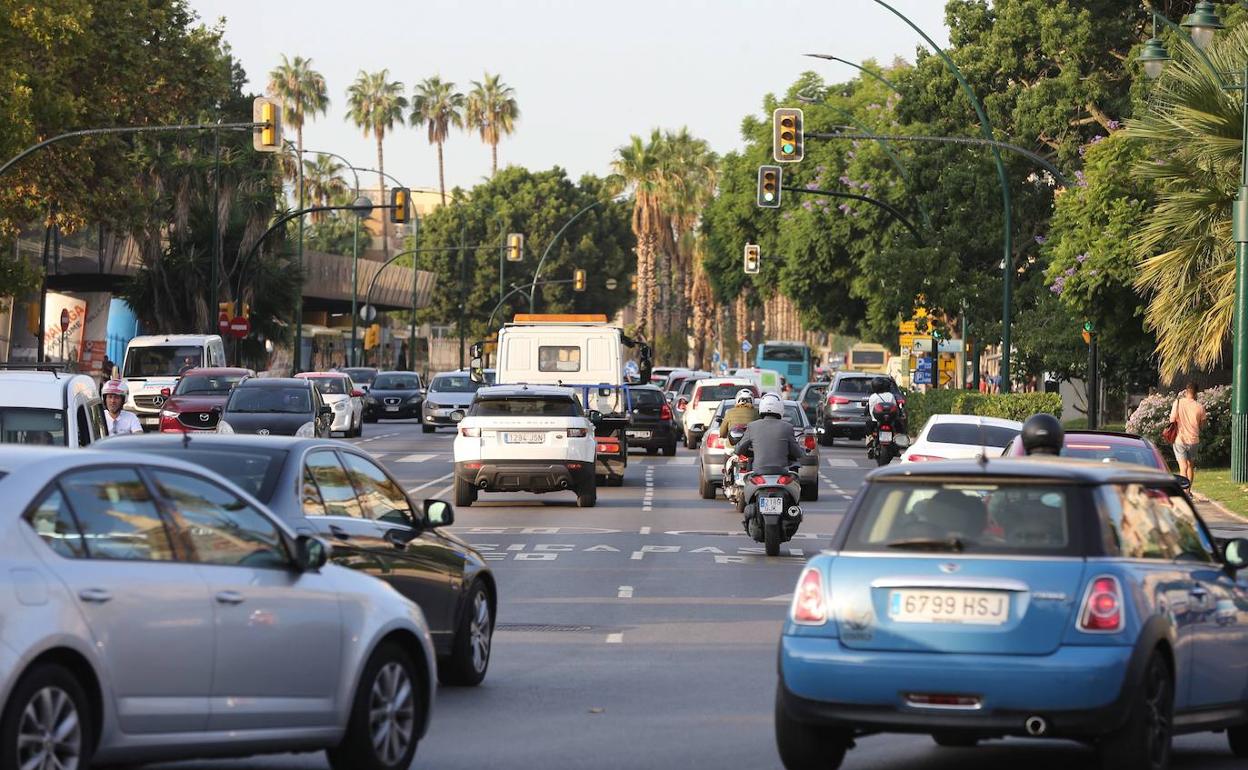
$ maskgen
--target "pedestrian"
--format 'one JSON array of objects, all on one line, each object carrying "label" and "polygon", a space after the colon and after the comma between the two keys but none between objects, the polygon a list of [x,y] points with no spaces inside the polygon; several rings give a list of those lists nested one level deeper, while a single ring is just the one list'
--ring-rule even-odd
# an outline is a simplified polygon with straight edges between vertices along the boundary
[{"label": "pedestrian", "polygon": [[106,355],[101,366],[103,380],[108,381],[116,378],[116,364]]},{"label": "pedestrian", "polygon": [[1173,447],[1174,453],[1179,466],[1180,475],[1185,476],[1190,482],[1194,482],[1194,466],[1200,443],[1200,431],[1207,419],[1206,409],[1197,401],[1197,385],[1189,381],[1172,408],[1169,420],[1177,425],[1177,432]]}]

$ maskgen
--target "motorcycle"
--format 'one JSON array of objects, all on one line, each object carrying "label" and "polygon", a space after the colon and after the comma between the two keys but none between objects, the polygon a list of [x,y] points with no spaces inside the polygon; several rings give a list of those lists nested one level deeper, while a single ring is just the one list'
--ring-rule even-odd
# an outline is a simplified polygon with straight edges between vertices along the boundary
[{"label": "motorcycle", "polygon": [[875,424],[868,447],[868,457],[876,459],[878,466],[888,465],[894,457],[899,457],[908,443],[908,437],[905,432],[905,418],[899,403],[881,402],[875,405],[872,414]]},{"label": "motorcycle", "polygon": [[752,471],[745,474],[743,481],[745,503],[744,512],[744,526],[747,533],[754,541],[763,543],[766,556],[778,556],[780,543],[789,541],[797,531],[802,519],[802,509],[798,503],[800,496],[799,466],[794,465],[782,472]]},{"label": "motorcycle", "polygon": [[[734,503],[738,513],[743,513],[745,505],[743,486],[744,475],[749,469],[749,458],[730,451],[725,461],[722,483],[725,498]],[[745,426],[734,426],[729,430],[728,443],[729,447],[735,446],[744,436]]]}]

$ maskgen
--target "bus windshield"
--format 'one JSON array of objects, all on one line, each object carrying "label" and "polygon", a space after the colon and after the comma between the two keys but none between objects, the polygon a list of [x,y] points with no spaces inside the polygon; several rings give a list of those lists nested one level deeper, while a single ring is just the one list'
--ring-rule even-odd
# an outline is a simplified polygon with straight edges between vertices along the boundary
[{"label": "bus windshield", "polygon": [[756,366],[762,369],[773,371],[781,377],[785,383],[799,389],[810,380],[812,364],[811,350],[806,344],[792,342],[766,342],[759,346],[756,356]]}]

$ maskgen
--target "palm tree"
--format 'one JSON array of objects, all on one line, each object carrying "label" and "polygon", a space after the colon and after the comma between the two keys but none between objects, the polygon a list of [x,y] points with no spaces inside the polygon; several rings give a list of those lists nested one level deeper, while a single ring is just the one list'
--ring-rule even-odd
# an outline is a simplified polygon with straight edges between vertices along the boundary
[{"label": "palm tree", "polygon": [[[402,125],[408,102],[403,93],[405,89],[403,83],[389,80],[388,68],[369,74],[361,70],[347,92],[349,109],[348,118],[367,135],[372,135],[376,140],[379,177],[379,189],[382,202],[386,201],[383,145],[385,134],[392,129],[396,123]],[[384,254],[389,255],[389,227],[383,226],[382,240]]]},{"label": "palm tree", "polygon": [[637,135],[630,136],[630,143],[616,149],[616,156],[612,163],[612,185],[618,189],[632,188],[634,207],[630,224],[637,241],[637,307],[639,334],[656,342],[659,331],[656,327],[655,309],[658,305],[658,285],[656,271],[656,257],[663,241],[665,231],[670,234],[670,224],[662,209],[661,160],[662,136],[656,128],[647,142]]},{"label": "palm tree", "polygon": [[502,137],[514,133],[515,123],[520,115],[513,88],[501,82],[499,75],[491,75],[486,71],[483,81],[472,81],[473,88],[466,97],[465,119],[468,130],[478,130],[483,142],[491,145],[492,161],[491,177],[497,172],[498,162],[497,146]]},{"label": "palm tree", "polygon": [[[270,72],[267,88],[268,94],[282,102],[285,123],[295,129],[297,162],[303,158],[303,129],[306,118],[326,113],[329,103],[325,79],[322,74],[312,69],[312,59],[299,56],[290,59],[283,53],[281,64]],[[303,191],[297,191],[301,201]],[[291,172],[297,171],[297,165]]]},{"label": "palm tree", "polygon": [[[329,155],[318,153],[312,161],[304,160],[304,174],[305,184],[310,200],[319,205],[329,205],[330,201],[348,190],[347,184],[340,176],[346,167]],[[314,212],[312,221],[322,221],[326,212]]]},{"label": "palm tree", "polygon": [[684,350],[683,342],[688,333],[694,304],[692,298],[695,270],[694,241],[701,212],[714,195],[717,177],[717,159],[705,140],[693,137],[685,127],[678,132],[666,132],[663,142],[665,160],[662,180],[664,208],[671,218],[673,230],[672,265],[662,275],[671,276],[670,300],[665,299],[663,304],[669,316],[668,326],[677,348],[673,352],[679,357]]},{"label": "palm tree", "polygon": [[426,124],[429,143],[437,145],[441,202],[446,203],[443,148],[451,127],[464,128],[464,118],[465,96],[455,90],[453,82],[441,80],[439,76],[434,76],[423,81],[416,86],[412,102],[411,122],[414,126],[420,123]]}]

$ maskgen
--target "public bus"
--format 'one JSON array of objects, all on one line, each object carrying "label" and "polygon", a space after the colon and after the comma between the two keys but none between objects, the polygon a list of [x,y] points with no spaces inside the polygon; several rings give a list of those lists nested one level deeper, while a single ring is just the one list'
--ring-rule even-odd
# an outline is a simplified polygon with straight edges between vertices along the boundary
[{"label": "public bus", "polygon": [[887,348],[882,345],[870,343],[860,343],[852,346],[846,358],[844,370],[851,371],[886,374],[888,372],[889,352]]},{"label": "public bus", "polygon": [[809,346],[803,342],[783,341],[767,341],[757,346],[756,364],[758,368],[771,370],[777,372],[796,389],[803,387],[810,379],[812,371],[812,354]]}]

